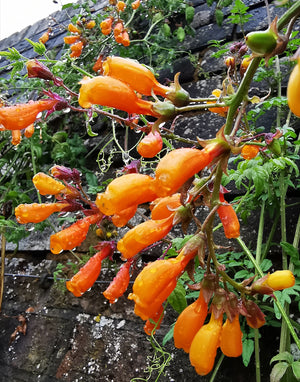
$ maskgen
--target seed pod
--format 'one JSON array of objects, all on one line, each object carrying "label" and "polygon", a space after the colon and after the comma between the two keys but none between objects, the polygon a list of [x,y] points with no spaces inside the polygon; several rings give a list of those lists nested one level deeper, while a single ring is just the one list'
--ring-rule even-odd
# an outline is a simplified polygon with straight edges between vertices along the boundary
[{"label": "seed pod", "polygon": [[256,56],[265,56],[263,55],[269,54],[275,49],[277,42],[277,37],[275,33],[269,28],[265,31],[257,31],[248,33],[245,38],[247,46],[249,47]]}]

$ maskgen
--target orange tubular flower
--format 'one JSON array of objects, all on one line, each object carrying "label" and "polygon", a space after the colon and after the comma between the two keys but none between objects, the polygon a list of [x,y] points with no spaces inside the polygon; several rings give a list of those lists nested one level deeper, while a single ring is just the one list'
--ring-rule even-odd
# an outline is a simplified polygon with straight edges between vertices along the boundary
[{"label": "orange tubular flower", "polygon": [[63,250],[71,250],[76,247],[80,245],[85,239],[89,229],[90,225],[98,222],[101,218],[101,214],[97,214],[88,216],[76,222],[69,227],[57,233],[50,236],[50,248],[51,252],[55,254],[59,254]]},{"label": "orange tubular flower", "polygon": [[25,128],[24,135],[26,138],[30,138],[33,134],[35,129],[34,126],[33,122],[32,124]]},{"label": "orange tubular flower", "polygon": [[112,29],[113,18],[111,17],[109,17],[101,22],[100,25],[101,32],[105,35],[109,35],[111,33]]},{"label": "orange tubular flower", "polygon": [[72,36],[68,36],[64,37],[64,43],[67,44],[73,44],[78,41],[78,40],[80,36],[78,35],[74,35]]},{"label": "orange tubular flower", "polygon": [[244,159],[249,160],[255,158],[259,152],[259,146],[253,145],[244,145],[241,151],[241,154]]},{"label": "orange tubular flower", "polygon": [[81,33],[81,32],[75,25],[70,23],[68,26],[68,28],[69,32],[74,33],[82,34]]},{"label": "orange tubular flower", "polygon": [[81,86],[79,94],[79,104],[84,108],[89,108],[94,104],[111,107],[128,112],[130,114],[142,114],[146,115],[159,116],[153,109],[153,102],[143,100],[137,97],[137,96],[133,89],[125,83],[112,77],[104,76],[97,76],[99,77],[90,78],[86,77],[80,82],[82,86]]},{"label": "orange tubular flower", "polygon": [[155,131],[154,133],[151,132],[142,139],[139,143],[137,147],[137,152],[143,157],[148,158],[152,158],[159,153],[162,149],[163,145],[163,141],[159,132]]},{"label": "orange tubular flower", "polygon": [[34,176],[32,180],[34,184],[34,185],[41,195],[55,195],[60,193],[65,190],[65,185],[49,176],[49,175],[39,172]]},{"label": "orange tubular flower", "polygon": [[182,273],[188,263],[194,255],[193,253],[185,255],[181,253],[175,258],[170,258],[166,260],[157,260],[149,264],[140,272],[135,281],[133,287],[133,292],[127,297],[131,300],[135,300],[135,314],[139,316],[143,321],[155,316],[155,315],[159,310],[164,301],[165,301],[174,289],[177,283],[177,279]]},{"label": "orange tubular flower", "polygon": [[28,103],[5,107],[0,108],[0,123],[4,126],[6,130],[21,130],[27,127],[33,123],[36,119],[37,115],[41,112],[45,110],[51,110],[55,106],[58,101],[53,99],[44,99],[39,101],[29,101]]},{"label": "orange tubular flower", "polygon": [[150,245],[160,240],[166,236],[173,227],[173,216],[165,219],[159,220],[148,220],[136,226],[130,230],[125,234],[123,238],[118,241],[117,248],[122,254],[126,259],[131,258],[144,249]]},{"label": "orange tubular flower", "polygon": [[117,227],[121,227],[125,226],[128,222],[135,214],[137,210],[137,205],[133,205],[117,213],[112,216],[112,220],[113,224]]},{"label": "orange tubular flower", "polygon": [[96,73],[101,71],[102,69],[103,57],[101,53],[100,55],[97,59],[94,65],[93,66],[92,70],[96,72]]},{"label": "orange tubular flower", "polygon": [[181,206],[180,197],[181,197],[180,193],[178,193],[162,198],[158,198],[151,203],[150,205],[151,215],[151,219],[156,220],[163,219],[168,217],[175,212],[174,211],[174,210]]},{"label": "orange tubular flower", "polygon": [[117,11],[120,12],[124,11],[126,7],[126,6],[125,2],[121,1],[118,1],[116,5]]},{"label": "orange tubular flower", "polygon": [[49,39],[49,31],[46,32],[39,38],[39,42],[45,44]]},{"label": "orange tubular flower", "polygon": [[83,43],[84,42],[80,41],[76,43],[74,43],[74,44],[70,46],[71,52],[70,56],[71,58],[75,57],[75,58],[80,56],[82,52],[83,47]]},{"label": "orange tubular flower", "polygon": [[111,215],[116,214],[130,207],[147,202],[152,201],[157,197],[154,188],[154,179],[147,175],[134,173],[132,174],[125,174],[113,180],[107,187],[105,192],[98,194],[95,202],[99,210],[106,215]]},{"label": "orange tubular flower", "polygon": [[91,288],[97,279],[101,271],[102,260],[111,255],[112,249],[110,245],[104,247],[92,257],[88,261],[79,271],[78,273],[73,276],[71,280],[66,282],[66,286],[69,291],[73,293],[74,296],[79,297],[90,288]]},{"label": "orange tubular flower", "polygon": [[240,224],[237,216],[231,204],[227,203],[224,198],[224,194],[220,192],[219,196],[220,200],[221,203],[225,203],[227,205],[220,205],[217,211],[218,214],[221,221],[222,222],[225,235],[228,239],[237,238],[240,236]]},{"label": "orange tubular flower", "polygon": [[119,35],[123,32],[124,28],[123,22],[121,21],[119,21],[119,23],[118,21],[114,27],[113,32],[114,30],[114,35],[115,37]]},{"label": "orange tubular flower", "polygon": [[239,317],[237,313],[231,322],[228,317],[222,327],[220,347],[224,355],[228,357],[239,357],[242,353],[243,349],[242,342],[242,337],[243,335],[240,328]]},{"label": "orange tubular flower", "polygon": [[159,83],[156,79],[153,73],[148,68],[134,60],[115,56],[109,56],[103,63],[104,75],[108,76],[113,77],[127,83],[135,90],[139,93],[148,96],[152,94],[152,90],[155,94],[160,95],[165,97],[170,90],[170,88]]},{"label": "orange tubular flower", "polygon": [[140,4],[140,0],[135,0],[131,5],[132,9],[135,10],[139,8]]},{"label": "orange tubular flower", "polygon": [[212,312],[209,323],[201,327],[195,336],[192,342],[190,349],[190,360],[191,364],[195,367],[197,374],[204,376],[208,374],[213,368],[218,346],[219,346],[220,336],[222,328],[222,322],[223,318],[221,314],[217,320]]},{"label": "orange tubular flower", "polygon": [[[164,308],[162,304],[161,306],[157,312],[149,319],[148,318],[144,326],[144,330],[146,334],[150,336],[152,333],[154,336],[155,332],[156,329],[157,330],[159,329],[164,316]],[[150,321],[154,321],[154,323],[152,322]]]},{"label": "orange tubular flower", "polygon": [[289,78],[287,89],[287,97],[288,105],[291,111],[298,117],[300,117],[300,104],[299,100],[300,84],[300,58],[297,51],[293,58],[298,61],[297,62]]},{"label": "orange tubular flower", "polygon": [[207,145],[205,148],[201,150],[190,148],[175,149],[164,156],[157,166],[155,174],[155,178],[158,196],[167,196],[172,194],[178,190],[186,181],[211,163],[214,159],[223,153],[227,150],[226,145],[221,142],[215,142]]},{"label": "orange tubular flower", "polygon": [[130,273],[131,261],[127,261],[126,263],[122,265],[118,272],[116,276],[105,291],[103,293],[104,297],[109,300],[110,303],[112,304],[116,302],[116,300],[124,294],[128,287],[130,279]]},{"label": "orange tubular flower", "polygon": [[122,39],[121,44],[126,47],[129,46],[130,46],[130,40],[128,32],[125,30],[124,32],[123,30],[121,37],[122,35]]},{"label": "orange tubular flower", "polygon": [[15,211],[15,215],[17,220],[19,224],[34,223],[38,223],[43,221],[49,217],[52,213],[61,211],[70,204],[64,203],[55,202],[57,203],[40,204],[36,203],[30,204],[21,204],[16,207]]},{"label": "orange tubular flower", "polygon": [[95,20],[91,20],[86,24],[86,28],[89,29],[93,29],[94,28],[96,24]]},{"label": "orange tubular flower", "polygon": [[19,130],[12,130],[11,135],[12,133],[12,138],[11,142],[13,145],[17,145],[21,142],[22,138],[21,135],[21,131]]},{"label": "orange tubular flower", "polygon": [[197,300],[182,311],[177,320],[174,327],[174,335],[173,333],[175,348],[181,348],[187,353],[189,353],[191,344],[195,336],[202,326],[203,326],[207,313],[208,306],[203,296],[203,291],[201,288],[199,296]]},{"label": "orange tubular flower", "polygon": [[280,271],[276,271],[273,273],[268,275],[265,284],[272,288],[274,290],[280,290],[292,287],[295,283],[295,278],[293,274],[290,270],[278,270]]},{"label": "orange tubular flower", "polygon": [[[216,113],[226,118],[229,107],[215,107],[213,108],[209,108],[209,111]],[[218,98],[221,96],[222,91],[220,89],[216,89],[212,91],[212,95],[213,95]],[[212,104],[216,103],[216,101],[208,101],[207,104]]]}]

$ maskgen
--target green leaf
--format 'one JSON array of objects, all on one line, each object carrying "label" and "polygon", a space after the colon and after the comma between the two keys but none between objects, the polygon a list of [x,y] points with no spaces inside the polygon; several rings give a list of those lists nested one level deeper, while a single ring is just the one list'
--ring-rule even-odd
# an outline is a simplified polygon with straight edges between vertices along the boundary
[{"label": "green leaf", "polygon": [[297,249],[291,244],[287,242],[280,242],[281,247],[283,248],[284,252],[292,258],[297,259],[299,258],[299,253]]},{"label": "green leaf", "polygon": [[254,351],[254,341],[251,339],[246,339],[244,340],[243,341],[243,351],[242,355],[243,363],[246,367],[248,366],[252,355]]},{"label": "green leaf", "polygon": [[72,7],[73,3],[68,3],[66,4],[65,4],[62,6],[62,10],[66,9],[70,7]]},{"label": "green leaf", "polygon": [[178,42],[182,42],[185,38],[185,32],[183,28],[184,27],[179,27],[176,32],[177,38],[180,41]]},{"label": "green leaf", "polygon": [[177,284],[175,288],[168,298],[168,301],[173,308],[173,309],[179,313],[181,313],[187,306],[186,297],[185,299],[186,294],[185,289],[182,284],[178,283]]},{"label": "green leaf", "polygon": [[292,354],[286,351],[281,353],[280,353],[275,356],[270,360],[270,364],[274,362],[275,361],[285,361],[289,363],[290,365],[293,361],[293,357]]},{"label": "green leaf", "polygon": [[190,6],[187,6],[185,10],[185,15],[186,21],[189,25],[192,22],[195,14],[195,10],[194,7]]},{"label": "green leaf", "polygon": [[170,24],[164,23],[162,26],[163,33],[166,37],[170,37],[171,35],[171,29],[169,25]]},{"label": "green leaf", "polygon": [[224,16],[222,11],[220,9],[216,9],[215,12],[215,18],[218,26],[222,26]]},{"label": "green leaf", "polygon": [[248,277],[249,273],[249,271],[247,270],[240,270],[242,271],[238,271],[236,274],[235,272],[234,279],[243,279]]},{"label": "green leaf", "polygon": [[181,238],[179,237],[172,240],[172,246],[174,246],[176,250],[180,250],[184,245],[193,235],[188,235],[183,238]]},{"label": "green leaf", "polygon": [[6,57],[10,60],[15,61],[17,61],[21,59],[21,55],[18,50],[13,47],[14,48],[8,48],[8,52],[2,51],[0,51],[0,56]]},{"label": "green leaf", "polygon": [[269,270],[272,266],[273,264],[271,260],[269,259],[264,259],[261,264],[261,268],[263,272],[265,272]]},{"label": "green leaf", "polygon": [[287,368],[289,367],[288,363],[284,362],[280,362],[275,365],[274,366],[271,372],[270,377],[270,382],[280,382],[281,379],[286,372]]},{"label": "green leaf", "polygon": [[300,361],[298,360],[299,361],[294,361],[291,365],[293,372],[294,376],[298,379],[300,379]]},{"label": "green leaf", "polygon": [[46,52],[46,48],[44,44],[40,42],[35,42],[27,38],[24,39],[31,44],[33,48],[33,49],[37,54],[42,55]]},{"label": "green leaf", "polygon": [[168,332],[167,332],[162,341],[162,346],[166,346],[164,345],[173,338],[174,329],[174,325],[176,324],[173,324]]}]

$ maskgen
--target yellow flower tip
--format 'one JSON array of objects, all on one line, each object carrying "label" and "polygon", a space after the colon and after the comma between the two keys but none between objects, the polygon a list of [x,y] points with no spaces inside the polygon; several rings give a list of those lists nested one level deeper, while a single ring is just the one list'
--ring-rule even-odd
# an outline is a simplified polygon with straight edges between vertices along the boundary
[{"label": "yellow flower tip", "polygon": [[295,285],[295,278],[292,272],[288,270],[280,270],[268,275],[268,277],[266,281],[266,284],[274,290],[280,290],[284,289],[289,288]]}]

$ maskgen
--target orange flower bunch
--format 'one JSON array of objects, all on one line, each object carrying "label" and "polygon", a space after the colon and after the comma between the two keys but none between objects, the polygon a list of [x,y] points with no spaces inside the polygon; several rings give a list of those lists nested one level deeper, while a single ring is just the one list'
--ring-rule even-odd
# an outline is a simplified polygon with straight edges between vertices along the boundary
[{"label": "orange flower bunch", "polygon": [[[203,150],[184,148],[171,151],[160,161],[156,169],[154,178],[147,175],[136,173],[126,174],[116,178],[109,184],[104,192],[98,194],[95,202],[99,210],[105,215],[112,216],[112,220],[118,226],[124,226],[128,221],[134,215],[138,205],[143,203],[154,202],[151,206],[152,211],[150,219],[136,226],[128,231],[118,242],[117,247],[124,258],[132,258],[144,249],[158,241],[163,239],[170,231],[175,224],[185,220],[188,210],[179,210],[182,207],[181,196],[177,191],[188,179],[211,163],[214,159],[219,157],[228,152],[228,148],[225,142],[217,140],[208,144]],[[230,212],[232,207],[229,204]]]},{"label": "orange flower bunch", "polygon": [[[189,104],[189,95],[179,84],[178,73],[174,78],[174,82],[169,86],[164,86],[158,82],[150,69],[133,60],[119,57],[111,56],[105,59],[100,55],[92,70],[104,74],[93,78],[84,77],[81,82],[78,101],[81,107],[86,108],[90,108],[94,105],[99,105],[111,107],[120,110],[125,111],[132,116],[140,114],[161,118],[160,121],[165,121],[171,118],[175,115],[177,106]],[[162,140],[157,127],[154,122],[152,130],[142,141],[138,148],[142,155],[146,157],[152,157],[160,151],[162,146]],[[142,98],[142,96],[150,96],[154,96],[155,102]],[[159,100],[156,95],[164,97],[163,101]],[[133,119],[129,119],[129,123]]]},{"label": "orange flower bunch", "polygon": [[[58,202],[50,203],[42,203],[22,204],[16,207],[15,214],[17,221],[22,224],[31,223],[37,223],[46,219],[52,214],[56,212],[81,211],[85,212],[85,217],[77,221],[67,228],[50,236],[50,248],[52,253],[57,254],[64,250],[70,250],[82,243],[85,239],[90,226],[101,221],[103,215],[91,202],[91,211],[85,211],[80,202],[87,203],[85,196],[81,194],[81,182],[79,173],[76,169],[71,170],[63,166],[54,166],[51,170],[51,176],[43,173],[37,173],[33,178],[33,184],[40,194],[48,196],[53,194]],[[74,185],[67,183],[73,181]],[[58,180],[63,180],[63,183]]]},{"label": "orange flower bunch", "polygon": [[[86,39],[83,37],[82,32],[82,28],[79,28],[75,25],[71,23],[68,26],[68,31],[73,34],[64,37],[64,43],[71,46],[70,47],[71,51],[70,56],[72,58],[76,58],[80,56],[84,47],[86,44]],[[95,26],[95,22],[96,21],[92,20],[90,22],[86,24],[87,29],[91,29]],[[81,21],[79,25],[82,25]]]},{"label": "orange flower bunch", "polygon": [[24,130],[24,136],[29,137],[34,133],[34,128],[33,124],[35,121],[39,113],[46,110],[52,110],[59,101],[55,99],[52,99],[42,99],[38,101],[30,101],[27,103],[21,104],[17,104],[12,106],[0,107],[0,130],[12,130],[12,144],[16,145],[20,143],[21,139],[21,130]]},{"label": "orange flower bunch", "polygon": [[[243,349],[242,342],[242,332],[240,327],[239,316],[242,315],[246,317],[247,324],[252,328],[258,329],[265,324],[265,316],[254,301],[246,298],[238,299],[234,293],[226,291],[220,287],[218,277],[211,273],[207,273],[200,284],[200,292],[197,300],[184,309],[179,316],[175,324],[173,333],[175,347],[181,348],[189,354],[191,364],[195,367],[196,371],[199,375],[207,375],[213,368],[217,350],[220,346],[222,353],[228,357],[239,357],[242,353]],[[275,272],[267,275],[253,283],[247,290],[249,294],[271,294],[276,290],[280,290],[291,287],[295,284],[295,279],[293,273],[287,270]],[[211,313],[210,318],[208,323],[204,324],[209,310]],[[223,316],[226,312],[226,319],[223,324]],[[208,304],[212,297],[210,308],[208,311]]]}]

